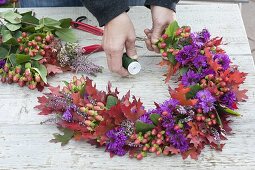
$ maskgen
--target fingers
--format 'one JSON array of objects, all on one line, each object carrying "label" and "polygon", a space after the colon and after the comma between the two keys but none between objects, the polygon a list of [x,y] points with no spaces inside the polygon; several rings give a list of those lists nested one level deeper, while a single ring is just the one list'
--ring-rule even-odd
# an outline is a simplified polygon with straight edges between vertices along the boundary
[{"label": "fingers", "polygon": [[105,46],[105,52],[107,57],[107,61],[108,67],[110,71],[118,74],[123,77],[127,76],[129,75],[128,71],[124,68],[123,68],[122,64],[123,48],[117,47],[112,47],[106,48]]},{"label": "fingers", "polygon": [[152,31],[151,30],[147,28],[147,29],[144,30],[145,35],[146,33],[147,39],[145,41],[147,49],[150,51],[154,51],[153,46],[152,48],[151,37]]},{"label": "fingers", "polygon": [[122,60],[123,52],[123,48],[122,50],[116,51],[112,51],[111,55],[110,56],[111,60],[110,58],[111,62],[111,71],[118,74],[123,77],[128,76],[129,74],[127,70],[122,66]]},{"label": "fingers", "polygon": [[116,45],[113,44],[108,42],[108,45],[104,45],[104,50],[106,54],[108,67],[110,71],[118,74],[123,77],[127,76],[129,75],[128,71],[124,68],[122,66],[122,58],[123,54],[124,46],[120,44]]},{"label": "fingers", "polygon": [[155,26],[153,29],[151,36],[151,38],[152,48],[153,48],[155,52],[159,53],[160,51],[156,44],[157,44],[158,41],[162,35],[165,29],[165,27],[159,26]]},{"label": "fingers", "polygon": [[135,37],[128,37],[125,43],[126,48],[126,52],[129,57],[133,59],[137,59],[138,57],[135,45]]}]

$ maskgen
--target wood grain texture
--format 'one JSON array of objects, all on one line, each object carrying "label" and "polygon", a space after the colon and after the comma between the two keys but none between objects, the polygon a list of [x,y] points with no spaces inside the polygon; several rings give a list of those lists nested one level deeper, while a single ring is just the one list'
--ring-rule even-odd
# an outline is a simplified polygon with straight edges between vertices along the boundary
[{"label": "wood grain texture", "polygon": [[[191,25],[194,30],[198,31],[206,27],[211,31],[212,35],[224,36],[224,42],[230,43],[225,48],[230,55],[233,63],[240,65],[240,70],[249,73],[246,81],[242,88],[249,89],[248,93],[249,99],[245,102],[240,104],[239,111],[243,116],[239,118],[234,118],[232,125],[234,134],[230,136],[222,152],[217,152],[207,147],[200,156],[198,161],[188,159],[183,161],[180,156],[166,157],[160,157],[150,156],[140,161],[123,157],[115,157],[111,159],[108,153],[105,153],[103,149],[97,149],[84,142],[71,141],[67,146],[61,147],[60,144],[54,144],[47,142],[52,138],[52,134],[58,132],[54,125],[40,125],[40,122],[46,120],[48,117],[37,115],[38,111],[32,108],[37,104],[36,97],[41,96],[39,92],[17,87],[13,85],[1,84],[0,93],[0,169],[83,169],[246,169],[253,169],[255,166],[254,149],[255,133],[255,118],[254,114],[255,96],[254,81],[255,83],[255,70],[247,39],[238,6],[234,5],[212,5],[208,6],[178,6],[178,20],[180,24]],[[144,48],[138,48],[141,57],[139,61],[142,65],[142,70],[139,75],[123,79],[110,73],[106,67],[106,59],[104,53],[93,54],[90,58],[96,63],[105,67],[104,72],[94,79],[99,89],[105,89],[108,81],[112,81],[113,87],[119,87],[122,95],[130,89],[132,93],[141,98],[144,103],[146,108],[152,107],[154,101],[160,102],[168,98],[167,85],[164,84],[162,75],[166,70],[155,65],[162,59],[158,56],[149,52]],[[57,18],[70,17],[74,19],[81,15],[86,15],[93,19],[89,23],[97,24],[89,13],[83,8],[39,8],[35,10],[39,17],[46,16]],[[149,11],[142,7],[133,7],[129,13],[134,22],[138,37],[143,35],[143,28],[151,26]],[[82,45],[88,45],[94,43],[100,43],[100,37],[96,37],[80,31],[76,31]],[[55,86],[61,84],[63,80],[70,80],[74,74],[70,73],[61,74],[49,79],[49,83]],[[144,42],[137,42],[137,45],[144,47]],[[172,81],[170,81],[171,86],[177,85]]]}]

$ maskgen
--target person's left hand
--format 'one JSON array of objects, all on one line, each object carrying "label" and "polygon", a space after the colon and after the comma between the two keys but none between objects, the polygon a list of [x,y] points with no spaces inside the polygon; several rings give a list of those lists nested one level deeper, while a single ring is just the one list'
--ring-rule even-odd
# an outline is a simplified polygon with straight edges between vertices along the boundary
[{"label": "person's left hand", "polygon": [[147,37],[146,41],[146,45],[148,49],[148,50],[157,52],[158,53],[160,52],[159,49],[156,44],[170,23],[174,21],[176,18],[175,12],[172,10],[164,7],[156,6],[151,6],[152,21],[153,25],[152,24],[152,29],[145,29],[144,31]]}]

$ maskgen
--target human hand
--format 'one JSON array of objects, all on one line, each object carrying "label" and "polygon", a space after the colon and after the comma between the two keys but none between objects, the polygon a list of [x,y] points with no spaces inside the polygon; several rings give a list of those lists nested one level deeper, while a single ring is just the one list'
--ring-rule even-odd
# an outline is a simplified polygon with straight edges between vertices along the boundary
[{"label": "human hand", "polygon": [[129,75],[128,71],[122,66],[122,59],[124,47],[126,50],[126,52],[128,56],[133,57],[131,56],[137,57],[137,53],[135,47],[135,41],[136,37],[134,27],[131,21],[126,12],[124,12],[115,18],[105,25],[103,39],[102,41],[102,45],[107,57],[107,61],[109,70],[120,75],[124,77]]},{"label": "human hand", "polygon": [[156,44],[164,32],[164,31],[168,26],[168,25],[176,19],[176,16],[174,11],[170,9],[164,7],[156,6],[151,6],[152,22],[152,29],[145,29],[144,31],[147,37],[146,41],[146,45],[148,49],[148,50],[157,52],[158,54],[160,51]]}]

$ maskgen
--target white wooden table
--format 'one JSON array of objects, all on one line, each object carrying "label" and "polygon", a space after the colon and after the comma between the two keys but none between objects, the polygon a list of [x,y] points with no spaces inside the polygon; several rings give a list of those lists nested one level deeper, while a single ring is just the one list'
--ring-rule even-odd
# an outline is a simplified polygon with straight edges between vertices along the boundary
[{"label": "white wooden table", "polygon": [[[72,141],[67,145],[63,147],[58,144],[49,143],[53,133],[58,132],[55,126],[39,124],[48,117],[37,115],[38,111],[32,108],[38,103],[36,97],[43,95],[36,91],[31,91],[25,88],[20,88],[14,85],[1,84],[0,89],[0,169],[43,169],[47,170],[52,169],[162,169],[253,169],[255,168],[255,159],[254,155],[255,151],[254,143],[255,139],[255,116],[254,112],[255,100],[254,93],[255,71],[253,61],[245,31],[239,10],[237,5],[216,5],[205,6],[178,6],[178,19],[180,24],[191,25],[194,31],[198,31],[206,27],[210,30],[213,36],[218,35],[224,37],[224,42],[230,43],[225,48],[228,54],[230,54],[234,64],[240,65],[240,70],[250,73],[243,87],[249,89],[248,95],[250,99],[245,103],[241,103],[239,111],[244,115],[240,118],[236,118],[232,124],[234,135],[228,137],[229,139],[222,152],[217,152],[207,147],[200,156],[198,161],[188,159],[183,161],[181,156],[163,157],[150,156],[140,161],[126,157],[115,157],[111,159],[108,154],[102,149],[97,149],[84,142],[78,142]],[[106,68],[103,73],[94,79],[100,89],[104,89],[110,79],[114,87],[120,87],[121,94],[125,93],[130,88],[132,93],[141,98],[147,108],[151,107],[154,101],[160,102],[169,97],[167,90],[167,85],[164,84],[162,75],[165,70],[155,65],[162,59],[146,51],[143,41],[136,43],[144,48],[138,49],[141,56],[140,62],[143,67],[141,74],[127,79],[123,79],[110,73]],[[39,17],[46,16],[58,18],[70,17],[74,19],[79,16],[88,14],[85,8],[65,8],[41,9],[34,9]],[[133,7],[129,13],[134,22],[138,37],[143,35],[143,29],[151,26],[150,15],[150,11],[142,7]],[[83,32],[77,31],[82,44],[86,45],[100,42],[99,38]],[[61,84],[61,80],[70,80],[73,74],[67,73],[53,77],[49,80],[50,84],[55,85]],[[106,59],[104,53],[98,53],[91,56],[94,61],[106,67]]]}]

